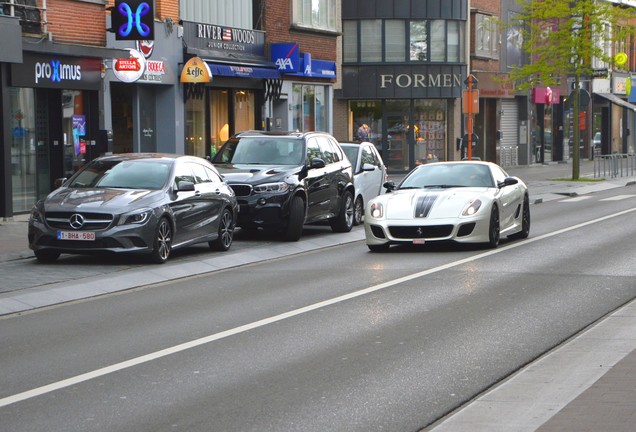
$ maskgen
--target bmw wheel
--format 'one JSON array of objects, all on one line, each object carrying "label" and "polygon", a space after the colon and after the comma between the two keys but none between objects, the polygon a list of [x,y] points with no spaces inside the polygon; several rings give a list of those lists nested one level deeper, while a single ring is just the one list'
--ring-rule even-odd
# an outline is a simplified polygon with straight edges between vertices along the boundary
[{"label": "bmw wheel", "polygon": [[226,208],[223,212],[219,222],[218,235],[217,239],[208,243],[212,250],[223,251],[229,250],[232,244],[235,225],[232,214],[230,210]]},{"label": "bmw wheel", "polygon": [[334,232],[348,232],[352,229],[354,221],[354,212],[353,197],[350,191],[345,191],[341,199],[341,206],[337,216],[329,220],[331,227]]},{"label": "bmw wheel", "polygon": [[170,223],[166,217],[161,218],[156,228],[154,244],[153,245],[153,250],[151,254],[151,260],[156,263],[161,264],[167,261],[171,253],[172,235],[172,228]]},{"label": "bmw wheel", "polygon": [[305,216],[305,205],[303,199],[298,196],[294,196],[290,203],[287,225],[283,231],[283,239],[286,241],[298,241],[302,235]]}]

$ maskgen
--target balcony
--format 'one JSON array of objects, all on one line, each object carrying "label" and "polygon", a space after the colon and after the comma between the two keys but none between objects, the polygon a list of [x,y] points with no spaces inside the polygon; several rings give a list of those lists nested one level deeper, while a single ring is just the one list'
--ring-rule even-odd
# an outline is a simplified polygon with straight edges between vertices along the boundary
[{"label": "balcony", "polygon": [[23,34],[41,35],[46,34],[46,0],[42,0],[40,7],[38,0],[2,0],[0,3],[0,15],[19,18],[21,28]]}]

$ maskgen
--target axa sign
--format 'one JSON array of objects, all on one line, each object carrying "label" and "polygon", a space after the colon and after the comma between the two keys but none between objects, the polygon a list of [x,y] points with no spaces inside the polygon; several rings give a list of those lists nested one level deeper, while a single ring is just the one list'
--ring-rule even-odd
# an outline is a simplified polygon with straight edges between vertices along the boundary
[{"label": "axa sign", "polygon": [[298,72],[300,69],[300,52],[298,43],[275,43],[271,45],[271,59],[275,64],[278,70],[283,73],[287,73]]}]

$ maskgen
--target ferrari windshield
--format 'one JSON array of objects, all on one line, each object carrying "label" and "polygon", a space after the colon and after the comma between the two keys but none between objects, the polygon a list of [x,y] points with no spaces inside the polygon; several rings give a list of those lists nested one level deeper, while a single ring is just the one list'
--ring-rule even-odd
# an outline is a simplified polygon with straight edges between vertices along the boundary
[{"label": "ferrari windshield", "polygon": [[167,183],[170,173],[172,163],[169,161],[163,161],[159,162],[155,161],[131,160],[124,161],[118,160],[107,160],[94,162],[90,164],[76,175],[67,186],[73,188],[115,188],[138,189],[160,189]]},{"label": "ferrari windshield", "polygon": [[483,164],[477,164],[465,162],[458,162],[456,163],[445,163],[422,165],[411,172],[403,181],[400,185],[398,189],[427,188],[471,187],[494,187],[493,179],[488,166]]},{"label": "ferrari windshield", "polygon": [[282,137],[278,137],[274,138],[270,137],[242,137],[237,140],[227,142],[214,157],[213,163],[248,164],[283,165],[301,165],[305,160],[304,141],[297,139],[290,139]]}]

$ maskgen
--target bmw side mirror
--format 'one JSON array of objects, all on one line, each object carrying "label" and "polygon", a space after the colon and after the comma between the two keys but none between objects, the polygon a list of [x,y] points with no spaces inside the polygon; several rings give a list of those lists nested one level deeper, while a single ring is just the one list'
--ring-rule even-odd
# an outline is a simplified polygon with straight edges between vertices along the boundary
[{"label": "bmw side mirror", "polygon": [[373,165],[368,163],[364,163],[362,166],[362,171],[373,171],[377,168]]},{"label": "bmw side mirror", "polygon": [[324,160],[320,158],[313,158],[312,160],[311,158],[310,168],[313,169],[324,168],[326,165]]}]

